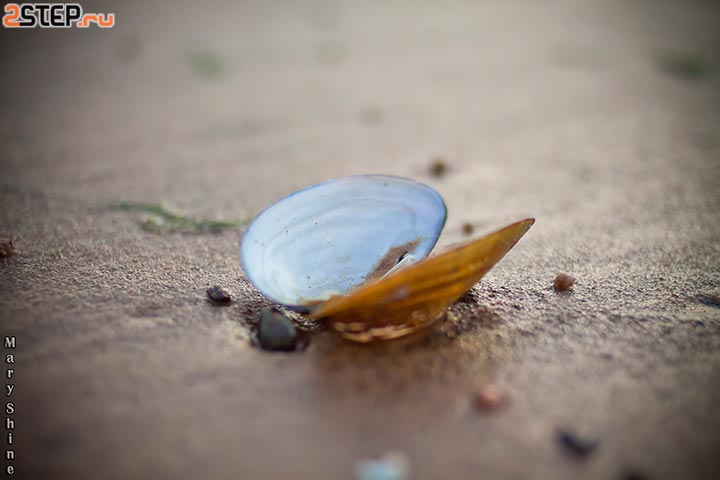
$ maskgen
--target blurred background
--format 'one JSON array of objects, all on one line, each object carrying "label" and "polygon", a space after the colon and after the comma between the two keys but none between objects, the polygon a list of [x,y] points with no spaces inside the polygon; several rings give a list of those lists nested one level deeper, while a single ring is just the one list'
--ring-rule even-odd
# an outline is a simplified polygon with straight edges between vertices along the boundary
[{"label": "blurred background", "polygon": [[[357,462],[398,450],[408,462],[410,478],[716,478],[720,469],[720,272],[720,3],[709,0],[515,0],[439,2],[140,2],[82,2],[85,12],[116,13],[114,29],[0,29],[0,240],[12,240],[17,253],[0,264],[0,300],[3,331],[18,335],[17,478],[355,478]],[[455,330],[417,345],[368,349],[347,345],[322,331],[304,353],[276,356],[251,349],[248,324],[266,301],[247,283],[236,256],[243,225],[272,201],[311,183],[362,172],[407,176],[435,187],[447,201],[450,218],[440,244],[463,240],[469,223],[476,234],[531,215],[538,222],[512,253],[451,312]],[[177,231],[151,214],[113,205],[161,205],[193,218],[237,222],[220,233],[208,234],[201,220]],[[554,431],[567,426],[587,433],[601,445],[590,458],[577,460],[556,445]],[[496,415],[477,414],[467,401],[471,392],[485,384],[497,385],[511,403]],[[234,306],[221,310],[205,304],[204,289],[219,282],[237,294]],[[551,281],[562,270],[579,279],[572,295],[558,296]]]}]

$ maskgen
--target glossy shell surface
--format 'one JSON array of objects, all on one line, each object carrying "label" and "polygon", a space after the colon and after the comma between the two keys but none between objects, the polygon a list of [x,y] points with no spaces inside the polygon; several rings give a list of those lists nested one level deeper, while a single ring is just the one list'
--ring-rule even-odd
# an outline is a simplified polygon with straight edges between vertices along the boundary
[{"label": "glossy shell surface", "polygon": [[407,264],[425,258],[435,245],[446,221],[446,207],[440,195],[430,187],[405,178],[380,175],[361,175],[332,180],[308,187],[283,198],[262,212],[248,227],[241,244],[241,261],[247,276],[260,292],[275,302],[304,309],[339,294],[347,293],[366,282],[380,278],[402,259]]}]

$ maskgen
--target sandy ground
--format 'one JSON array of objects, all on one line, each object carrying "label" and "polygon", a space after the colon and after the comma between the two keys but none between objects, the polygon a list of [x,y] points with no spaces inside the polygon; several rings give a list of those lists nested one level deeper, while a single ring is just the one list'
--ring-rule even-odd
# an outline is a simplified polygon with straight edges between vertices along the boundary
[{"label": "sandy ground", "polygon": [[[118,25],[112,30],[1,31],[0,238],[14,241],[17,255],[0,263],[1,334],[17,336],[15,385],[17,478],[98,478],[327,479],[354,478],[355,462],[395,450],[408,457],[412,479],[469,478],[627,478],[632,471],[651,479],[720,478],[720,189],[720,5],[711,1],[600,1],[527,0],[507,2],[417,3],[248,2],[206,5],[201,2],[84,4],[86,11],[115,11]],[[473,222],[479,234],[528,215],[538,221],[516,248],[466,297],[451,308],[452,329],[417,343],[368,347],[347,344],[326,331],[317,332],[306,352],[277,355],[250,347],[249,323],[266,301],[249,284],[240,267],[237,250],[242,227],[215,234],[150,233],[140,227],[144,214],[107,208],[116,201],[164,202],[193,217],[246,221],[271,202],[296,189],[329,178],[369,172],[403,175],[431,184],[446,198],[450,213],[442,244],[462,240],[462,223]],[[596,451],[583,461],[567,454],[554,438],[556,428],[571,428],[600,442]],[[488,415],[472,407],[470,392],[492,383],[511,400],[505,408]],[[234,291],[237,301],[225,309],[205,302],[205,288],[218,283]],[[551,280],[561,270],[578,278],[572,294],[555,294]],[[427,168],[440,155],[450,166],[445,178],[432,178]]]}]

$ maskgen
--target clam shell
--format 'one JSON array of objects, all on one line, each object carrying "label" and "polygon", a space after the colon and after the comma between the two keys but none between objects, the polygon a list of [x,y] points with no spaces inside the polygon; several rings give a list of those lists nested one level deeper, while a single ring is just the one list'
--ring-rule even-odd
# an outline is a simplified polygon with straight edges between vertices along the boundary
[{"label": "clam shell", "polygon": [[298,191],[278,201],[259,214],[244,234],[240,251],[243,268],[248,278],[260,292],[273,301],[303,311],[310,311],[313,307],[334,296],[347,293],[366,283],[381,278],[401,261],[404,267],[426,257],[434,246],[444,226],[447,213],[444,202],[438,193],[430,187],[405,178],[381,175],[359,175],[323,182]]},{"label": "clam shell", "polygon": [[514,223],[488,235],[465,242],[415,264],[360,287],[347,296],[338,296],[320,305],[310,316],[323,322],[346,338],[355,341],[364,343],[376,340],[388,340],[404,336],[432,325],[448,307],[483,277],[522,237],[534,223],[534,219],[527,219]]}]

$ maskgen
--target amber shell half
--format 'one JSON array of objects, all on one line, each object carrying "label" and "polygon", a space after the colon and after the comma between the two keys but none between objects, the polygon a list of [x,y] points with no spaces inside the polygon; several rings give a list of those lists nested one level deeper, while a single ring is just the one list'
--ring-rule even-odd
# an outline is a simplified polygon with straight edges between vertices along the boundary
[{"label": "amber shell half", "polygon": [[534,219],[530,218],[509,225],[488,235],[468,241],[369,283],[362,285],[347,295],[336,296],[321,304],[310,314],[311,318],[320,320],[347,339],[362,343],[374,341],[395,339],[426,328],[434,323],[448,307],[480,280],[522,237],[534,223]]}]

